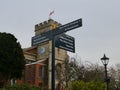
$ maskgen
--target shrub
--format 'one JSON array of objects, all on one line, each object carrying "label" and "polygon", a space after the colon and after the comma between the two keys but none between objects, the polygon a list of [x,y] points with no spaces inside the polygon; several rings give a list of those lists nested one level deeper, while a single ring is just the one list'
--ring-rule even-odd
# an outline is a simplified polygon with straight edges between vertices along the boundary
[{"label": "shrub", "polygon": [[22,85],[16,85],[18,84],[11,86],[6,86],[1,90],[42,90],[40,87],[31,85],[24,84]]},{"label": "shrub", "polygon": [[73,81],[72,84],[72,90],[105,90],[105,83],[98,82],[92,81],[88,82],[80,81]]}]

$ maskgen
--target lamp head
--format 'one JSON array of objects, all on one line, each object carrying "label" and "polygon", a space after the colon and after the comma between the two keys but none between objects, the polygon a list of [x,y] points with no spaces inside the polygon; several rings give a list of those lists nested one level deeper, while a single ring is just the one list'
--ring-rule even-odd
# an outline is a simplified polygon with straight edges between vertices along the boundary
[{"label": "lamp head", "polygon": [[103,64],[103,65],[107,65],[109,61],[109,59],[110,58],[106,57],[105,53],[102,59],[101,57],[101,60]]}]

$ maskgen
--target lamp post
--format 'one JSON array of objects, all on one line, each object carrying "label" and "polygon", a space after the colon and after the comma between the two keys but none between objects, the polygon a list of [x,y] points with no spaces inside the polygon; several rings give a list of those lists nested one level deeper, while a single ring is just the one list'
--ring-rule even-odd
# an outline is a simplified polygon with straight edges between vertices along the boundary
[{"label": "lamp post", "polygon": [[108,90],[108,86],[109,80],[107,74],[107,67],[109,60],[109,59],[110,58],[106,57],[105,53],[102,59],[101,57],[101,60],[105,68],[105,78],[106,86],[106,90]]}]

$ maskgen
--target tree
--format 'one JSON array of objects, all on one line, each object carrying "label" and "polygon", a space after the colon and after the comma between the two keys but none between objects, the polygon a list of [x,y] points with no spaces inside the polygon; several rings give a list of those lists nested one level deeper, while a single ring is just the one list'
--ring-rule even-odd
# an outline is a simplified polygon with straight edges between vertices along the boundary
[{"label": "tree", "polygon": [[77,58],[72,57],[71,59],[70,66],[73,73],[72,79],[75,80],[83,80],[84,76],[86,69],[85,71],[85,66],[80,62],[82,61],[78,62]]},{"label": "tree", "polygon": [[116,64],[116,75],[115,79],[116,85],[115,85],[117,89],[115,90],[119,89],[118,90],[120,89],[120,63]]},{"label": "tree", "polygon": [[9,33],[0,33],[0,81],[3,82],[1,81],[6,81],[10,79],[14,79],[12,78],[16,79],[21,78],[23,70],[24,70],[25,66],[25,61],[24,57],[23,52],[22,50],[19,42],[17,42],[17,40],[14,35],[13,35]]},{"label": "tree", "polygon": [[[89,83],[92,81],[95,83],[102,83],[100,84],[104,83],[104,68],[98,65],[99,64],[94,64],[90,62],[88,62],[88,63],[84,65],[81,61],[82,60],[78,60],[77,58],[72,57],[70,60],[68,57],[62,65],[57,64],[59,65],[56,67],[56,77],[58,80],[59,81],[63,81],[61,82],[65,83],[67,89],[70,89],[71,87],[71,82],[75,81],[79,81],[78,82],[82,80],[84,83]],[[94,88],[90,89],[91,90],[104,90],[99,88],[98,89],[94,89],[92,89]],[[81,89],[82,87],[80,88],[75,90],[83,90],[85,89]],[[82,86],[84,85],[79,84]],[[84,84],[86,85],[88,84]],[[87,88],[86,90],[88,90]]]},{"label": "tree", "polygon": [[88,62],[85,67],[86,68],[85,71],[84,77],[84,81],[88,82],[92,80],[95,81],[99,81],[103,82],[104,80],[104,68],[99,66],[98,64],[94,64],[90,62]]},{"label": "tree", "polygon": [[62,65],[61,64],[57,64],[56,67],[56,77],[59,82],[60,83],[66,82],[65,83],[65,87],[68,88],[68,85],[71,80],[71,79],[73,75],[72,71],[71,70],[70,63],[68,58],[67,57]]},{"label": "tree", "polygon": [[70,58],[66,58],[62,65],[61,64],[57,64],[56,67],[56,76],[57,80],[61,83],[65,83],[65,87],[68,88],[71,81],[74,80],[81,80],[83,76],[84,71],[84,67],[81,63],[79,66],[78,62],[76,62],[75,58],[71,58],[71,60],[68,59]]}]

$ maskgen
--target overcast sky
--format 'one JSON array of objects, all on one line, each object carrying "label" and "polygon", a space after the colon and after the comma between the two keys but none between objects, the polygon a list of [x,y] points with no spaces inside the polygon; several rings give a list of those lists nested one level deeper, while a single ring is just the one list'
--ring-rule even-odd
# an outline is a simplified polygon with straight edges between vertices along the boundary
[{"label": "overcast sky", "polygon": [[114,65],[118,63],[120,63],[120,0],[0,0],[0,32],[5,32],[14,34],[15,36],[21,44],[23,49],[24,48],[32,46],[31,45],[31,37],[34,36],[34,25],[44,21],[48,20],[49,14],[50,12],[54,10],[54,14],[50,17],[53,19],[61,23],[61,24],[65,24],[80,18],[82,18],[83,22],[83,26],[81,27],[68,32],[66,33],[76,38],[75,39],[76,52],[75,54],[71,53],[69,54],[74,57],[77,53],[77,55],[83,62],[87,61],[101,64],[100,58],[102,58],[104,53],[110,58],[110,65]]}]

